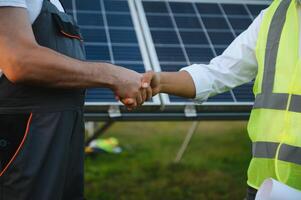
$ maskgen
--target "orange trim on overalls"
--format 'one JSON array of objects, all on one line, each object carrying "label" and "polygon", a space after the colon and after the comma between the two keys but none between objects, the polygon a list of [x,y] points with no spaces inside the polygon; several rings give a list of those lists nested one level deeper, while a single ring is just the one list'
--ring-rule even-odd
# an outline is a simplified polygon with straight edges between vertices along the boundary
[{"label": "orange trim on overalls", "polygon": [[81,41],[83,41],[83,40],[80,36],[74,35],[69,34],[63,31],[63,30],[59,31],[64,35],[71,38],[77,39]]},{"label": "orange trim on overalls", "polygon": [[0,177],[5,173],[8,168],[15,159],[19,152],[22,147],[23,146],[28,134],[30,126],[32,119],[32,113],[31,113],[29,118],[27,124],[26,128],[25,133],[21,142],[18,148],[13,156],[10,160],[8,164],[5,167],[0,174]]}]

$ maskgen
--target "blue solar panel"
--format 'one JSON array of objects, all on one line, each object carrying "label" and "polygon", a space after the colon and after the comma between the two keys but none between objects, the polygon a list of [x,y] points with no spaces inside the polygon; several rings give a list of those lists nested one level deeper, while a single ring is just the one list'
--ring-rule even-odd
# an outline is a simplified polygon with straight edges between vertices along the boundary
[{"label": "blue solar panel", "polygon": [[[74,16],[80,26],[85,43],[85,47],[88,60],[94,61],[111,62],[117,65],[125,67],[143,73],[145,69],[140,48],[137,37],[136,31],[134,27],[129,5],[127,0],[61,0],[62,3],[66,11]],[[92,89],[87,91],[87,102],[116,102],[114,95],[109,89]]]},{"label": "blue solar panel", "polygon": [[248,13],[243,4],[222,4],[223,9],[228,16],[232,15],[247,16],[248,16]]},{"label": "blue solar panel", "polygon": [[175,3],[170,3],[170,7],[173,13],[182,14],[189,14],[194,13],[194,9],[192,5],[193,4],[187,4],[177,3],[173,2]]},{"label": "blue solar panel", "polygon": [[92,13],[78,12],[77,15],[78,24],[81,25],[89,25],[100,26],[104,26],[102,14],[101,16],[101,13]]},{"label": "blue solar panel", "polygon": [[215,96],[213,97],[215,98],[210,98],[209,97],[208,102],[228,102],[226,103],[231,102],[233,102],[233,97],[231,93],[230,92],[226,92],[226,93],[219,94]]},{"label": "blue solar panel", "polygon": [[[76,0],[75,3],[76,1],[75,5],[76,3],[76,9],[78,10],[95,11],[100,11],[102,10],[100,0],[89,0],[85,1],[81,0]],[[64,4],[65,1],[68,1],[66,0],[62,2],[64,3],[62,4]]]},{"label": "blue solar panel", "polygon": [[233,33],[231,32],[222,32],[208,31],[208,34],[211,39],[212,43],[215,45],[224,45],[226,46],[231,43],[234,39]]},{"label": "blue solar panel", "polygon": [[129,7],[127,1],[110,0],[104,0],[104,4],[106,9],[106,11],[111,12],[127,12],[128,14],[129,10]]},{"label": "blue solar panel", "polygon": [[229,29],[229,25],[227,23],[226,19],[222,16],[209,16],[207,17],[202,17],[203,21],[204,24],[206,29],[213,29],[220,30],[222,29],[231,31]]},{"label": "blue solar panel", "polygon": [[253,16],[255,18],[259,15],[261,11],[267,8],[267,6],[265,5],[247,5],[248,8],[250,12]]},{"label": "blue solar panel", "polygon": [[84,37],[85,42],[94,42],[105,43],[109,42],[107,41],[105,29],[101,28],[99,29],[84,29],[80,32],[82,32],[83,39]]},{"label": "blue solar panel", "polygon": [[180,43],[177,35],[174,31],[166,30],[168,31],[160,30],[161,31],[156,30],[152,30],[151,33],[153,37],[153,42],[158,45],[165,44],[178,44]]},{"label": "blue solar panel", "polygon": [[110,33],[111,42],[114,43],[125,43],[138,44],[137,38],[136,36],[136,32],[133,30],[114,30],[114,29],[109,31]]},{"label": "blue solar panel", "polygon": [[184,16],[186,17],[178,16],[180,17],[176,16],[174,17],[178,28],[180,29],[184,28],[197,29],[201,29],[201,26],[199,21],[197,17],[195,16],[189,17],[191,16]]},{"label": "blue solar panel", "polygon": [[178,62],[185,61],[185,57],[183,52],[181,48],[182,47],[169,47],[161,46],[156,48],[158,56],[160,61],[165,62]]},{"label": "blue solar panel", "polygon": [[123,27],[127,28],[129,27],[133,27],[132,19],[130,13],[126,14],[122,13],[118,14],[114,13],[115,14],[110,14],[108,13],[106,17],[107,17],[108,25],[110,27]]},{"label": "blue solar panel", "polygon": [[143,4],[145,12],[148,13],[159,13],[166,14],[168,12],[167,9],[167,8],[164,2],[144,2]]},{"label": "blue solar panel", "polygon": [[254,96],[252,90],[253,92],[253,83],[249,83],[247,84],[246,84],[242,86],[235,88],[233,91],[238,101],[243,102],[247,102],[254,101]]},{"label": "blue solar panel", "polygon": [[208,47],[200,48],[202,47],[186,47],[186,51],[189,59],[191,63],[192,62],[196,63],[200,62],[204,63],[214,57],[214,55],[211,49]]},{"label": "blue solar panel", "polygon": [[88,60],[97,61],[110,61],[110,56],[109,49],[108,45],[87,45],[85,46],[86,50],[87,58]]},{"label": "blue solar panel", "polygon": [[180,33],[182,40],[185,45],[209,45],[208,39],[206,37],[205,33],[201,31],[194,32],[186,31],[180,31]]},{"label": "blue solar panel", "polygon": [[170,17],[168,16],[163,16],[165,15],[159,16],[155,16],[157,15],[151,16],[153,15],[147,15],[147,19],[150,27],[155,28],[173,28],[173,24]]},{"label": "blue solar panel", "polygon": [[252,22],[253,21],[249,18],[233,18],[229,17],[229,22],[230,20],[231,26],[232,26],[234,30],[246,30]]},{"label": "blue solar panel", "polygon": [[[266,5],[226,4],[213,3],[179,2],[164,1],[160,2],[156,1],[142,1],[142,3],[160,65],[163,71],[177,71],[183,67],[195,63],[202,63],[207,64],[214,57],[221,54],[234,39],[237,36],[245,30],[252,22],[254,18]],[[254,100],[252,89],[253,84],[249,83],[234,90],[223,94],[218,95],[208,100],[210,102],[250,102]],[[170,102],[184,102],[188,100],[170,95]]]},{"label": "blue solar panel", "polygon": [[125,61],[125,62],[129,61],[138,62],[136,61],[141,61],[142,64],[142,59],[140,51],[139,46],[132,46],[134,47],[128,46],[117,46],[113,45],[112,47],[115,61]]},{"label": "blue solar panel", "polygon": [[222,13],[218,5],[219,4],[207,3],[204,3],[200,4],[196,4],[197,9],[201,16],[208,15],[222,15]]}]

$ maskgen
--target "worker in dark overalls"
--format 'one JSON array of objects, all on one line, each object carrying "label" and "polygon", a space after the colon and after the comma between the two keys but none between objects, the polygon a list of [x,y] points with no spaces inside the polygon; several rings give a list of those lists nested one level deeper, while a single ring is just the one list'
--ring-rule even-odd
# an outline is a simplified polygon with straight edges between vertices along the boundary
[{"label": "worker in dark overalls", "polygon": [[0,67],[3,73],[0,79],[0,200],[84,200],[83,187],[84,132],[83,113],[83,108],[85,96],[85,88],[96,87],[107,87],[111,89],[122,99],[128,98],[128,104],[135,106],[140,104],[151,96],[151,90],[142,87],[140,74],[111,64],[85,62],[85,56],[82,39],[78,27],[70,16],[60,11],[49,0],[44,0],[40,14],[31,26],[26,9],[14,7],[0,7]]}]

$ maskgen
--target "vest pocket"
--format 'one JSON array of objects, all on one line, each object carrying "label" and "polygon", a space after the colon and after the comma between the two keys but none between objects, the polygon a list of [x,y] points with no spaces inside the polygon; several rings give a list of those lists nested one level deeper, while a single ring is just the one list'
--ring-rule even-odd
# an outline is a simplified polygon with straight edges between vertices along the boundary
[{"label": "vest pocket", "polygon": [[60,33],[64,36],[72,39],[76,39],[82,41],[83,41],[83,39],[80,33],[79,27],[77,26],[71,16],[68,15],[64,13],[52,13],[52,14],[54,21],[58,27]]},{"label": "vest pocket", "polygon": [[32,118],[32,114],[0,114],[0,177],[5,174],[20,152],[27,138]]}]

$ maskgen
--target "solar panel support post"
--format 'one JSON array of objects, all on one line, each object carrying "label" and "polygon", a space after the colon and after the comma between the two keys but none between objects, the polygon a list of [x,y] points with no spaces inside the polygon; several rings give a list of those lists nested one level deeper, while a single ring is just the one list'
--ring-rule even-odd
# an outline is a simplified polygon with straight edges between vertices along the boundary
[{"label": "solar panel support post", "polygon": [[90,138],[88,138],[85,145],[88,146],[89,146],[89,145],[92,141],[96,139],[105,133],[114,123],[114,121],[106,121],[104,125],[102,126],[97,130],[96,130]]},{"label": "solar panel support post", "polygon": [[181,146],[181,148],[180,148],[174,161],[175,163],[179,163],[181,160],[191,140],[199,125],[199,122],[197,121],[195,121],[191,126]]}]

